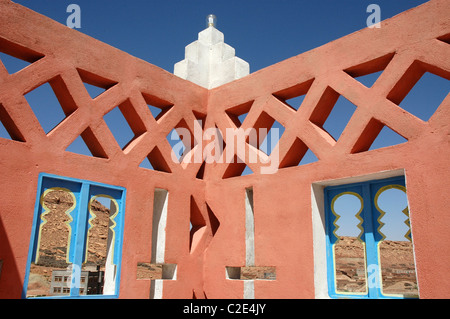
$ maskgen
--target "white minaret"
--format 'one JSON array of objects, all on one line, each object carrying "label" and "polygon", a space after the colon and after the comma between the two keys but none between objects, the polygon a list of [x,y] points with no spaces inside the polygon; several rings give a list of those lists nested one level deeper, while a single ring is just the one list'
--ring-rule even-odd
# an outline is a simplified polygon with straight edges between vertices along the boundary
[{"label": "white minaret", "polygon": [[174,69],[174,74],[208,89],[212,89],[221,85],[243,77],[249,74],[249,64],[245,61],[235,56],[235,49],[224,42],[224,34],[216,29],[216,18],[213,14],[207,16],[207,28],[198,34],[198,40],[185,47],[185,59],[175,64]]}]

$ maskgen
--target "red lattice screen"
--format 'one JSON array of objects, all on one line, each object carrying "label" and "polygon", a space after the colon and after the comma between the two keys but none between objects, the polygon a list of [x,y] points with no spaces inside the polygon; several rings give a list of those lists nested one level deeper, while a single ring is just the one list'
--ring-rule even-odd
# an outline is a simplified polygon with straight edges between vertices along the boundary
[{"label": "red lattice screen", "polygon": [[[450,277],[446,271],[449,261],[447,198],[448,178],[450,99],[448,95],[428,120],[422,120],[399,105],[426,72],[450,80],[449,1],[435,0],[386,21],[380,29],[365,29],[257,72],[241,79],[209,91],[9,1],[1,0],[0,5],[0,51],[31,64],[11,75],[0,62],[0,120],[12,139],[0,138],[0,174],[2,181],[1,231],[7,234],[7,240],[1,243],[3,265],[0,289],[1,297],[19,297],[22,290],[38,174],[43,172],[127,187],[125,231],[120,297],[147,298],[151,282],[136,279],[137,262],[151,261],[151,241],[153,193],[156,188],[167,189],[169,194],[165,263],[178,265],[177,280],[164,282],[164,298],[243,298],[243,282],[226,280],[225,266],[245,266],[245,189],[253,186],[255,221],[255,266],[274,266],[278,269],[276,281],[255,281],[255,298],[313,298],[315,290],[311,198],[311,185],[318,182],[399,169],[405,169],[421,297],[450,296]],[[207,147],[208,141],[196,139],[194,132],[204,132],[209,128],[217,128],[227,142],[227,129],[271,128],[275,121],[285,129],[270,156],[247,140],[245,149],[235,147],[230,154],[245,163],[204,163],[204,160],[179,163],[172,160],[172,150],[167,137],[174,128],[187,128],[192,135],[190,145],[192,154]],[[61,107],[62,120],[46,132],[25,96],[48,83]],[[333,108],[340,97],[355,105],[340,135],[327,132],[327,122],[337,120]],[[118,107],[133,136],[121,145],[104,118]],[[369,149],[384,126],[406,139],[404,143],[374,150]],[[87,157],[66,150],[80,135],[92,155]],[[371,88],[358,81],[358,77],[382,71]],[[104,92],[93,98],[86,89],[85,83],[101,88]],[[302,160],[309,149],[317,158],[316,162],[302,165]],[[254,174],[240,176],[247,164]],[[154,170],[139,166],[147,158]],[[159,116],[153,117],[149,105],[160,110]],[[295,97],[302,97],[301,103],[289,104]],[[248,159],[256,154],[257,162]],[[263,174],[270,164],[273,169]],[[224,154],[232,146],[226,144]],[[246,113],[244,122],[238,118]]]}]

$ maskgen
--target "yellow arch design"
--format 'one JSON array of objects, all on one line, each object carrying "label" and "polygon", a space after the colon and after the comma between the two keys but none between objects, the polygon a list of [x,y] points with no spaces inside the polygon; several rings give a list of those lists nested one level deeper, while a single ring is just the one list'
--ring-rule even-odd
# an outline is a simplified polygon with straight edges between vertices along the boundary
[{"label": "yellow arch design", "polygon": [[357,238],[360,242],[363,242],[361,238],[361,237],[364,232],[364,230],[362,226],[363,222],[363,220],[361,216],[360,215],[363,209],[363,200],[361,196],[357,193],[348,191],[347,192],[343,192],[339,194],[334,197],[331,203],[331,208],[332,212],[336,218],[335,219],[333,223],[335,227],[333,231],[333,233],[337,240],[336,243],[340,240],[338,235],[336,233],[340,226],[336,224],[338,223],[337,222],[341,216],[337,214],[334,208],[334,205],[337,199],[342,196],[347,194],[348,195],[353,195],[357,197],[360,201],[361,205],[361,207],[357,214],[354,216],[360,221],[357,226],[361,231]]},{"label": "yellow arch design", "polygon": [[40,205],[44,208],[44,212],[39,216],[42,221],[39,227],[39,231],[35,259],[35,263],[39,263],[39,252],[43,226],[47,223],[47,219],[44,217],[52,210],[45,205],[44,199],[46,195],[53,191],[63,191],[68,193],[72,197],[73,205],[64,213],[70,218],[65,223],[69,230],[69,234],[67,243],[66,252],[66,262],[70,264],[69,257],[69,250],[71,239],[71,235],[72,229],[70,223],[74,220],[70,214],[75,208],[77,204],[75,195],[69,189],[65,188],[58,187],[54,187],[48,189],[44,191],[40,198]]},{"label": "yellow arch design", "polygon": [[90,231],[94,226],[92,222],[96,217],[96,215],[91,208],[92,207],[91,203],[99,197],[104,197],[110,199],[112,203],[113,203],[115,207],[115,211],[114,215],[110,216],[109,218],[112,223],[112,225],[108,228],[111,230],[112,234],[111,244],[112,246],[110,259],[112,264],[113,264],[113,260],[115,247],[114,248],[115,238],[115,232],[114,228],[115,228],[117,224],[114,219],[118,215],[119,211],[119,206],[116,200],[112,197],[108,195],[103,194],[99,194],[92,197],[89,202],[89,212],[92,217],[89,218],[88,222],[91,227],[88,229],[86,237],[86,249],[84,261],[85,262],[87,261],[89,242],[89,233]]},{"label": "yellow arch design", "polygon": [[[381,265],[381,260],[380,243],[387,237],[381,232],[380,228],[386,224],[381,222],[381,218],[387,213],[381,209],[378,205],[378,197],[385,191],[389,189],[397,189],[403,191],[406,195],[406,189],[403,185],[393,184],[389,185],[383,187],[379,189],[375,196],[374,201],[375,207],[380,213],[378,220],[380,226],[379,226],[377,230],[383,238],[377,243],[378,257],[378,264]],[[408,219],[404,222],[408,227],[408,232],[403,236],[411,242],[412,242],[411,235],[409,219],[409,210],[407,205],[407,207],[401,211],[408,217]],[[381,283],[381,293],[385,296],[390,296],[403,297],[403,294],[386,294],[383,290],[383,286]],[[382,283],[382,273],[380,270],[379,275],[379,282]]]},{"label": "yellow arch design", "polygon": [[[380,213],[380,215],[377,220],[379,224],[379,226],[377,229],[378,232],[382,237],[381,241],[385,240],[386,236],[385,235],[381,230],[381,228],[386,224],[380,221],[386,213],[386,212],[381,209],[378,205],[378,199],[381,194],[385,191],[389,189],[397,189],[402,191],[406,194],[406,189],[404,186],[396,184],[391,184],[393,185],[388,185],[380,188],[376,194],[374,199],[374,203],[376,208]],[[401,211],[408,217],[404,222],[408,227],[408,232],[403,236],[412,243],[410,225],[409,214],[409,210],[407,205],[406,208]]]},{"label": "yellow arch design", "polygon": [[362,225],[364,221],[360,215],[363,209],[363,199],[358,193],[347,191],[348,192],[343,192],[339,194],[334,197],[331,203],[331,211],[336,217],[333,223],[335,227],[333,233],[337,240],[333,245],[332,249],[333,257],[333,261],[335,288],[337,293],[345,295],[363,295],[367,294],[368,288],[367,269],[366,260],[365,256],[364,259],[365,279],[365,290],[362,292],[346,292],[337,290],[336,267],[335,245],[340,241],[339,237],[336,232],[340,226],[336,224],[341,216],[337,214],[334,208],[334,204],[338,198],[344,195],[354,195],[359,199],[361,204],[361,208],[355,216],[360,222],[357,226],[361,231],[357,238],[359,242],[362,242],[363,248],[364,256],[366,255],[366,251],[365,242],[360,238],[364,232]]}]

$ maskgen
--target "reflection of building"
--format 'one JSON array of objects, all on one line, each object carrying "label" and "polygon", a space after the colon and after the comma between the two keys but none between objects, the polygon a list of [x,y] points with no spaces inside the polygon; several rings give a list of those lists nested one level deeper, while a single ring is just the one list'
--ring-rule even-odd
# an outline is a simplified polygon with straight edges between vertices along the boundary
[{"label": "reflection of building", "polygon": [[[104,271],[81,271],[80,279],[79,294],[82,295],[86,295],[102,294],[104,282]],[[50,293],[55,296],[62,295],[70,295],[71,276],[72,270],[52,270],[52,277],[50,289]]]},{"label": "reflection of building", "polygon": [[104,278],[104,271],[103,271],[97,270],[99,271],[90,271],[88,272],[87,281],[87,295],[103,294]]}]

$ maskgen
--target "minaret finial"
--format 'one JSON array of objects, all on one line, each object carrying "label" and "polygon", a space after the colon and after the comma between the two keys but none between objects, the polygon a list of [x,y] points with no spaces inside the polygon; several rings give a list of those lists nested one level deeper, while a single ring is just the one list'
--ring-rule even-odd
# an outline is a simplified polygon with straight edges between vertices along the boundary
[{"label": "minaret finial", "polygon": [[213,14],[209,14],[206,19],[207,27],[216,27],[217,21],[217,19],[215,15]]},{"label": "minaret finial", "polygon": [[243,77],[249,74],[250,68],[247,62],[235,56],[235,49],[224,42],[224,34],[216,28],[216,19],[215,15],[211,14],[206,17],[207,28],[198,33],[198,39],[185,47],[185,59],[179,62],[174,65],[174,74],[184,79],[188,80],[205,88],[211,89]]}]

